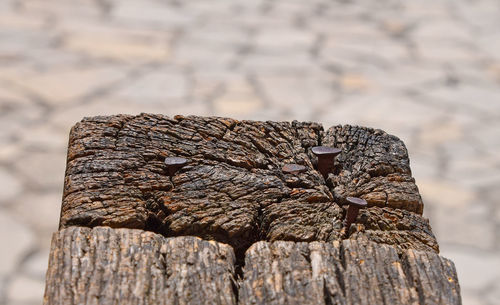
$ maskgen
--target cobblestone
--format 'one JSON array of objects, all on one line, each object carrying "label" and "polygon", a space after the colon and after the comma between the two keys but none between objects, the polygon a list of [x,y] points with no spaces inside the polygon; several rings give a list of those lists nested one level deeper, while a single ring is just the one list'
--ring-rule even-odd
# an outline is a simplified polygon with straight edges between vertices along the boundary
[{"label": "cobblestone", "polygon": [[[30,192],[24,195],[20,195],[14,203],[11,209],[16,218],[25,223],[29,223],[31,228],[36,231],[40,235],[42,234],[46,237],[50,238],[51,234],[58,229],[61,194],[54,191],[49,193],[38,193]],[[33,213],[32,211],[37,211],[37,213]],[[41,246],[45,246],[42,243]]]},{"label": "cobblestone", "polygon": [[19,195],[22,189],[22,185],[18,178],[14,176],[6,170],[0,167],[0,206],[7,203],[18,195]]},{"label": "cobblestone", "polygon": [[161,39],[152,41],[146,37],[117,37],[115,33],[104,34],[94,33],[76,33],[68,36],[64,41],[64,46],[68,51],[80,53],[100,59],[109,59],[117,61],[122,61],[131,62],[135,61],[144,62],[159,60],[163,60],[168,58],[170,52],[166,45],[166,41]]},{"label": "cobblestone", "polygon": [[257,95],[256,91],[247,80],[241,80],[239,81],[235,80],[225,84],[219,97],[215,98],[212,104],[214,112],[222,116],[229,116],[233,115],[236,117],[248,117],[257,110],[262,107],[263,102]]},{"label": "cobblestone", "polygon": [[479,292],[484,287],[488,287],[494,282],[497,277],[497,271],[500,267],[500,259],[497,255],[492,255],[486,252],[462,249],[451,247],[450,249],[442,252],[445,257],[453,257],[457,268],[457,272],[462,285],[464,285],[474,291]]},{"label": "cobblestone", "polygon": [[16,275],[10,282],[8,289],[7,302],[10,304],[16,305],[39,304],[42,296],[43,300],[44,287],[45,288],[42,281],[21,275]]},{"label": "cobblestone", "polygon": [[45,278],[46,273],[48,264],[48,259],[49,253],[50,248],[46,247],[42,247],[42,248],[35,252],[27,258],[21,267],[21,273],[26,275],[26,276],[38,281],[42,280],[42,282]]},{"label": "cobblestone", "polygon": [[0,239],[4,245],[0,250],[0,274],[3,276],[8,276],[18,268],[18,264],[22,263],[23,258],[31,249],[35,241],[32,233],[24,223],[20,222],[9,213],[2,209],[0,211]]},{"label": "cobblestone", "polygon": [[148,100],[163,100],[163,103],[173,100],[176,101],[187,97],[188,85],[187,78],[182,71],[156,70],[158,71],[152,71],[134,80],[129,81],[126,85],[116,91],[116,97],[128,100],[135,100],[147,103]]},{"label": "cobblestone", "polygon": [[143,112],[229,116],[244,119],[273,120],[307,120],[323,122],[325,126],[343,123],[365,125],[383,129],[401,138],[408,146],[414,175],[426,205],[424,213],[430,219],[444,255],[455,261],[461,282],[464,304],[497,305],[499,287],[492,284],[500,282],[500,215],[498,186],[500,182],[500,31],[500,2],[493,0],[428,0],[404,2],[394,0],[366,1],[279,0],[237,1],[155,1],[110,0],[100,1],[76,0],[2,0],[0,7],[0,236],[9,249],[0,249],[0,304],[39,304],[42,298],[43,278],[51,233],[57,226],[68,133],[71,126],[84,116]]},{"label": "cobblestone", "polygon": [[65,153],[61,152],[28,152],[24,151],[19,155],[14,166],[15,170],[22,176],[24,177],[27,185],[34,190],[60,190],[64,180],[64,172],[66,161]]}]

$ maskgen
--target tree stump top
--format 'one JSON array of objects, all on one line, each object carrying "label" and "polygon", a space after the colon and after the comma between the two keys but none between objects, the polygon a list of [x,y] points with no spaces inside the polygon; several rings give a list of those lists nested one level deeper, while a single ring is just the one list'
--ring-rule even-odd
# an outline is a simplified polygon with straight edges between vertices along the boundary
[{"label": "tree stump top", "polygon": [[[71,128],[59,232],[54,235],[44,304],[308,304],[460,304],[459,288],[453,263],[439,256],[439,247],[427,220],[422,217],[423,203],[410,170],[408,154],[403,141],[381,130],[349,125],[338,125],[325,130],[319,123],[238,121],[230,118],[141,114],[136,116],[121,115],[86,118]],[[316,146],[336,147],[341,150],[325,175],[319,172]],[[355,216],[349,228],[344,228],[349,196],[365,199],[368,205]],[[69,283],[61,288],[57,282],[70,279]]]},{"label": "tree stump top", "polygon": [[[258,240],[323,241],[340,240],[344,213],[342,207],[348,196],[360,197],[368,201],[368,208],[362,211],[351,238],[365,238],[377,242],[395,244],[400,247],[439,251],[427,221],[421,217],[423,205],[410,170],[407,151],[402,141],[380,130],[347,125],[330,127],[326,132],[320,124],[305,122],[273,122],[239,121],[225,118],[186,116],[169,117],[158,115],[143,114],[136,116],[123,115],[87,118],[74,126],[70,135],[60,228],[76,225],[91,226],[106,225],[111,227],[144,229],[168,236],[192,235],[227,243],[239,250],[244,250]],[[319,145],[338,147],[343,151],[336,158],[335,167],[325,180],[315,168],[317,158],[310,149]],[[184,157],[189,162],[171,177],[164,161],[166,157]],[[291,174],[281,170],[286,164],[299,164],[306,168],[304,172]]]}]

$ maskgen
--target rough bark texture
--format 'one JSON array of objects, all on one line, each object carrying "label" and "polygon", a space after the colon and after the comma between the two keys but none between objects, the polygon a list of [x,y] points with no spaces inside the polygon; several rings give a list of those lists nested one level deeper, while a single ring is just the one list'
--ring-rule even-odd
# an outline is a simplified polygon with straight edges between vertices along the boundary
[{"label": "rough bark texture", "polygon": [[[364,227],[358,228],[353,238],[365,238],[376,242],[392,244],[406,248],[438,250],[437,244],[427,221],[421,217],[423,205],[410,171],[406,148],[400,140],[380,130],[351,126],[336,126],[323,133],[322,126],[315,123],[238,121],[224,118],[182,117],[169,118],[161,115],[142,114],[138,116],[117,116],[86,118],[71,130],[60,228],[76,225],[93,227],[103,225],[119,228],[133,228],[153,231],[168,236],[193,235],[226,243],[234,247],[238,257],[253,243],[260,240],[321,241],[341,240],[342,220],[346,211],[342,207],[346,196],[358,196],[366,199],[371,207],[384,207],[392,222],[390,225],[380,225],[380,215],[374,212],[365,214]],[[309,149],[320,144],[337,146],[343,149],[337,160],[335,171],[325,180],[315,169],[316,159]],[[163,161],[166,156],[180,156],[189,159],[189,164],[170,178]],[[282,172],[282,166],[289,163],[298,163],[307,167],[306,172],[294,175]]]},{"label": "rough bark texture", "polygon": [[435,253],[412,250],[403,251],[398,255],[398,248],[366,241],[350,240],[330,242],[258,242],[251,246],[245,255],[245,265],[239,281],[235,281],[235,258],[232,248],[224,244],[188,236],[169,238],[154,233],[131,229],[94,228],[70,227],[54,234],[48,272],[44,304],[379,304],[460,304],[459,288],[453,263]]},{"label": "rough bark texture", "polygon": [[357,223],[351,226],[349,238],[354,239],[365,239],[373,242],[392,245],[402,250],[411,248],[424,251],[434,251],[439,253],[439,246],[431,230],[428,219],[422,217],[414,213],[399,209],[372,207],[360,211],[357,219]]},{"label": "rough bark texture", "polygon": [[274,243],[260,242],[253,245],[247,252],[245,259],[244,277],[242,278],[239,298],[240,304],[461,304],[456,273],[452,262],[432,252],[423,252],[412,250],[403,251],[398,256],[398,248],[365,241],[345,240],[341,242],[325,243],[321,242],[301,243],[279,241]]},{"label": "rough bark texture", "polygon": [[[141,115],[85,118],[71,130],[59,233],[54,234],[44,304],[417,304],[460,304],[459,288],[453,263],[439,256],[439,248],[427,219],[422,217],[423,204],[411,174],[406,148],[399,139],[380,130],[353,126],[335,126],[326,131],[317,123],[239,121],[223,118]],[[310,150],[316,145],[338,146],[342,149],[333,171],[325,178],[315,169],[317,160]],[[362,197],[369,203],[346,232],[341,224],[346,214],[346,196]],[[164,157],[184,157],[189,163],[170,177]],[[305,166],[304,172],[294,174],[283,172],[281,167],[292,162]]]},{"label": "rough bark texture", "polygon": [[234,289],[234,254],[232,248],[224,244],[211,241],[205,241],[195,237],[166,238],[155,233],[129,229],[113,229],[106,227],[97,227],[93,229],[78,227],[73,227],[56,232],[53,237],[44,300],[44,304],[50,305],[57,304],[65,305],[74,304],[225,304],[236,304]]},{"label": "rough bark texture", "polygon": [[347,196],[362,197],[372,206],[388,207],[402,209],[420,214],[423,212],[423,204],[414,180],[411,176],[408,154],[404,143],[396,137],[379,130],[363,127],[345,125],[329,128],[322,140],[323,144],[341,148],[342,152],[338,158],[340,163],[335,174],[330,174],[327,180],[337,201],[343,202]]},{"label": "rough bark texture", "polygon": [[[307,148],[318,144],[320,126],[312,123],[239,122],[234,120],[217,118],[179,117],[172,119],[162,116],[142,115],[137,117],[125,116],[103,117],[87,119],[76,125],[71,132],[61,222],[61,227],[76,225],[90,226],[103,225],[151,230],[169,236],[193,235],[228,243],[239,250],[248,248],[252,243],[263,238],[270,239],[314,240],[318,236],[325,240],[338,238],[342,209],[332,201],[332,195],[319,174],[314,170],[306,153]],[[189,159],[189,164],[170,179],[163,161],[166,156],[182,156]],[[281,167],[287,163],[300,163],[308,166],[309,171],[298,176],[281,173]],[[311,214],[315,219],[308,219]]]}]

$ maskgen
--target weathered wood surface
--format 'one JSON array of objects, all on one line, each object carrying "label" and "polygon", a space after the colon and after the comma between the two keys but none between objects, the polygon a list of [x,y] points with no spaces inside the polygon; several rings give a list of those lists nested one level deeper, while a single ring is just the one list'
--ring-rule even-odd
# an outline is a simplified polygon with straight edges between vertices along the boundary
[{"label": "weathered wood surface", "polygon": [[[322,241],[341,240],[345,197],[356,196],[367,199],[369,206],[350,230],[355,232],[351,238],[358,239],[362,238],[399,247],[440,251],[427,221],[421,216],[423,204],[411,174],[406,148],[399,139],[380,130],[353,126],[336,126],[324,131],[322,126],[315,123],[238,121],[224,118],[188,117],[179,116],[172,118],[159,115],[142,114],[138,116],[117,116],[86,118],[71,130],[60,227],[105,225],[117,228],[137,228],[172,236],[193,235],[226,243],[235,248],[238,258],[251,245],[259,240]],[[334,172],[325,180],[315,169],[316,159],[310,148],[320,144],[336,146],[342,148]],[[167,174],[166,166],[163,161],[168,155],[188,158],[190,163],[171,178]],[[289,163],[297,163],[306,166],[306,172],[295,175],[283,173],[281,167]]]},{"label": "weathered wood surface", "polygon": [[[59,232],[54,235],[47,277],[45,304],[430,304],[460,304],[460,292],[453,263],[439,256],[439,248],[428,221],[422,217],[423,204],[410,170],[407,149],[399,139],[380,130],[346,125],[333,127],[325,131],[321,125],[314,123],[237,121],[232,119],[141,114],[86,118],[71,130]],[[315,169],[317,161],[310,148],[318,145],[336,146],[342,149],[332,173],[325,178]],[[346,211],[346,196],[364,197],[368,203],[345,234],[342,224]],[[164,162],[166,157],[183,157],[190,161],[171,178]],[[283,172],[281,167],[291,163],[305,165],[305,172],[293,174]]]},{"label": "weathered wood surface", "polygon": [[328,179],[333,186],[332,192],[337,200],[341,202],[348,196],[361,197],[368,201],[371,205],[401,209],[422,214],[423,210],[423,204],[414,180],[411,176],[408,154],[404,143],[396,137],[379,130],[363,127],[346,125],[333,127],[326,131],[321,141],[324,145],[342,148],[342,153],[338,158],[340,162],[335,175],[331,174]]},{"label": "weathered wood surface", "polygon": [[167,238],[158,234],[132,229],[126,229],[69,227],[54,234],[48,272],[44,304],[460,304],[459,288],[453,263],[432,251],[401,250],[395,247],[359,240],[349,240],[329,242],[257,242],[246,251],[244,267],[236,283],[237,276],[234,251],[230,246],[214,241],[206,241],[190,236]]},{"label": "weathered wood surface", "polygon": [[241,304],[461,304],[460,295],[454,264],[449,260],[441,257],[435,253],[412,250],[401,251],[395,247],[365,241],[345,240],[341,242],[324,243],[324,242],[299,243],[280,241],[274,243],[258,242],[247,251],[239,298]]},{"label": "weathered wood surface", "polygon": [[73,227],[56,232],[53,237],[45,290],[44,303],[48,305],[59,304],[63,305],[76,304],[228,304],[236,304],[234,270],[235,257],[231,247],[221,243],[206,241],[193,237],[166,238],[155,233],[131,229],[113,229],[106,227],[88,228]]}]

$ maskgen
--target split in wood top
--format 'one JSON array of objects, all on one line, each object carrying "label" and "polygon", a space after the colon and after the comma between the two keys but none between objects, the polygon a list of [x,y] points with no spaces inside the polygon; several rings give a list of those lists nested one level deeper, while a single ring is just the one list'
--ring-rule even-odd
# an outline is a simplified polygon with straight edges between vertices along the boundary
[{"label": "split in wood top", "polygon": [[[427,220],[422,217],[423,204],[410,170],[407,151],[402,141],[380,130],[346,125],[332,127],[325,131],[320,124],[307,122],[272,122],[240,121],[224,118],[187,116],[166,117],[161,115],[142,114],[137,116],[122,115],[86,118],[72,128],[70,137],[60,227],[64,228],[72,226],[105,226],[148,230],[167,236],[192,235],[229,244],[234,247],[239,258],[246,249],[259,240],[322,241],[337,241],[342,239],[342,225],[346,212],[346,198],[350,196],[362,198],[368,202],[368,208],[361,210],[349,229],[351,239],[366,239],[381,243],[401,245],[401,249],[410,248],[438,252],[438,247]],[[326,175],[318,171],[324,154],[336,156]],[[289,168],[291,163],[299,166],[300,170]]]},{"label": "split in wood top", "polygon": [[272,122],[238,121],[224,118],[183,116],[171,118],[159,115],[88,117],[73,127],[70,137],[60,228],[53,238],[44,304],[417,304],[461,304],[460,291],[453,263],[437,254],[439,249],[427,219],[422,217],[423,204],[410,170],[407,149],[399,139],[380,130],[346,125],[332,127],[325,131],[321,125],[308,122]]},{"label": "split in wood top", "polygon": [[330,242],[300,242],[278,241],[273,243],[261,241],[251,246],[246,253],[243,270],[238,275],[234,251],[230,246],[213,241],[207,241],[191,236],[168,238],[155,233],[132,229],[112,229],[108,227],[98,227],[92,228],[70,227],[54,234],[44,301],[45,305],[68,304],[240,304],[326,304],[408,304],[435,305],[460,304],[460,293],[455,268],[452,262],[434,253],[411,250],[401,251],[395,247],[362,240],[349,240]]}]

